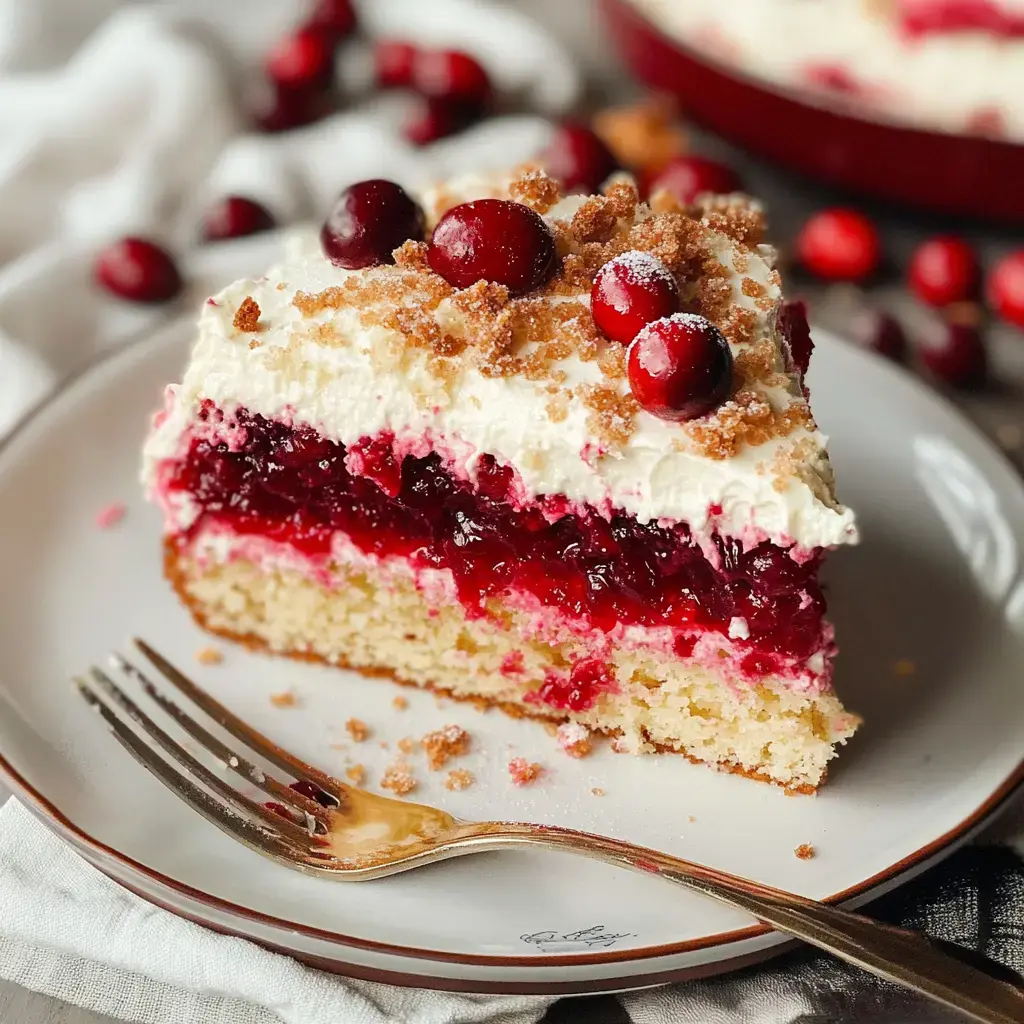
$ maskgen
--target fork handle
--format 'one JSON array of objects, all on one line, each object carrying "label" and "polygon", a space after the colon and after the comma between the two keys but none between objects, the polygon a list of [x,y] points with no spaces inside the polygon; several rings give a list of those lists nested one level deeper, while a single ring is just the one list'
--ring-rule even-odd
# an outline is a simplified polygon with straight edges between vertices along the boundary
[{"label": "fork handle", "polygon": [[924,935],[909,931],[846,910],[652,850],[610,838],[548,826],[503,825],[500,846],[539,845],[569,851],[620,866],[655,874],[683,887],[745,911],[764,922],[878,976],[897,983],[986,1024],[1022,1024],[1024,1020],[1024,987],[1020,982],[994,977],[946,952]]}]

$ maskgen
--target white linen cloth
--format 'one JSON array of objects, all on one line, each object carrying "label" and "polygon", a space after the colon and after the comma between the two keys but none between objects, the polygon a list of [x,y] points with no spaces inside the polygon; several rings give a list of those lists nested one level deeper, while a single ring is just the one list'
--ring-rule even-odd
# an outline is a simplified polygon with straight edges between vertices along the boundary
[{"label": "white linen cloth", "polygon": [[[403,113],[401,97],[364,98],[322,124],[277,137],[246,134],[242,98],[258,77],[259,57],[299,13],[299,4],[280,0],[0,0],[0,435],[65,376],[238,275],[258,273],[280,253],[280,233],[210,246],[196,245],[196,224],[206,202],[231,192],[264,201],[282,223],[321,216],[337,190],[360,177],[387,176],[408,183],[518,161],[538,151],[550,131],[541,116],[505,117],[420,151],[405,144],[395,129]],[[544,1014],[550,999],[472,997],[391,988],[324,975],[238,939],[221,936],[145,903],[89,867],[12,799],[0,811],[0,978],[139,1024],[345,1024],[486,1022],[530,1024]],[[939,1020],[916,1004],[825,958],[807,953],[739,976],[621,997],[621,1017],[639,1024],[779,1024],[793,1021]],[[575,73],[555,42],[512,11],[474,0],[364,0],[361,14],[367,29],[472,49],[486,62],[503,90],[527,93],[535,109],[556,113],[571,106],[579,89]],[[979,847],[912,887],[888,915],[958,939],[1024,968],[1024,870],[1009,850]],[[138,309],[102,293],[91,282],[91,259],[101,244],[129,232],[152,236],[175,249],[189,284],[189,294],[171,307]],[[353,43],[339,57],[339,73],[355,93],[366,76],[366,53]]]}]

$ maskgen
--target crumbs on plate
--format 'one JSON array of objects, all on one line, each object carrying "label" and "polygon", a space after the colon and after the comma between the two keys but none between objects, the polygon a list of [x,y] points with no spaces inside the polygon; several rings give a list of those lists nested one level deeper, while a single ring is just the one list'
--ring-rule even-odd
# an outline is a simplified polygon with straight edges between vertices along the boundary
[{"label": "crumbs on plate", "polygon": [[798,859],[805,860],[809,860],[815,857],[817,852],[815,847],[810,844],[804,843],[795,848],[794,854]]},{"label": "crumbs on plate", "polygon": [[543,772],[543,767],[537,763],[531,763],[522,757],[515,757],[508,764],[508,770],[514,785],[525,786],[532,784]]},{"label": "crumbs on plate", "polygon": [[292,708],[298,706],[298,700],[296,694],[290,690],[270,695],[270,704],[276,708]]},{"label": "crumbs on plate", "polygon": [[466,753],[469,748],[470,736],[462,727],[452,724],[448,724],[441,729],[428,733],[421,738],[420,743],[426,753],[428,768],[435,771],[441,768],[452,758]]},{"label": "crumbs on plate", "polygon": [[393,792],[396,796],[403,797],[416,789],[418,783],[409,766],[404,760],[398,760],[387,766],[380,783],[381,788]]},{"label": "crumbs on plate", "polygon": [[445,788],[451,791],[461,791],[467,789],[474,783],[475,779],[472,773],[464,769],[457,769],[449,772],[445,780]]},{"label": "crumbs on plate", "polygon": [[361,720],[356,718],[350,718],[345,724],[345,728],[354,742],[363,742],[371,735],[371,731],[367,724]]},{"label": "crumbs on plate", "polygon": [[125,517],[127,510],[126,505],[122,502],[113,502],[101,509],[97,514],[95,518],[95,523],[98,528],[104,530],[110,529],[119,524]]},{"label": "crumbs on plate", "polygon": [[223,653],[218,649],[211,646],[205,646],[197,651],[195,655],[195,660],[200,664],[206,666],[211,666],[221,664],[224,659]]}]

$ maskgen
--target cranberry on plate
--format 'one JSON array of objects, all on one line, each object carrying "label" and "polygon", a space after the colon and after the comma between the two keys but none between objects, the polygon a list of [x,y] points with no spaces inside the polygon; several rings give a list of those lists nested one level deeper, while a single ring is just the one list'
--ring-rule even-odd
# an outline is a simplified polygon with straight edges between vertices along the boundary
[{"label": "cranberry on plate", "polygon": [[693,419],[711,412],[725,400],[731,388],[733,360],[728,343],[719,330],[705,318],[695,314],[677,313],[648,324],[637,334],[627,352],[627,372],[633,395],[645,410],[662,419],[679,421]]},{"label": "cranberry on plate", "polygon": [[658,190],[666,190],[682,204],[689,205],[702,193],[728,194],[741,189],[741,182],[737,174],[725,164],[697,155],[683,155],[674,158],[650,178],[647,188],[648,194]]},{"label": "cranberry on plate", "polygon": [[272,229],[276,225],[273,216],[262,204],[242,196],[227,196],[216,203],[206,214],[203,224],[203,238],[208,241],[222,240],[245,236]]},{"label": "cranberry on plate", "polygon": [[183,283],[175,262],[167,251],[154,243],[140,237],[126,237],[113,243],[99,253],[94,264],[94,278],[110,292],[122,298],[136,302],[153,303],[166,301],[176,296],[181,291]]},{"label": "cranberry on plate", "polygon": [[484,67],[473,57],[464,51],[423,49],[413,53],[411,71],[411,84],[413,89],[424,96],[483,108],[490,100],[493,92],[489,75]]},{"label": "cranberry on plate", "polygon": [[268,77],[280,87],[286,89],[325,89],[333,78],[334,50],[333,41],[327,33],[315,26],[306,26],[281,39],[270,52],[266,65]]},{"label": "cranberry on plate", "polygon": [[990,272],[986,285],[987,298],[990,305],[1000,318],[1024,329],[1024,249],[1012,252],[1000,259]]},{"label": "cranberry on plate", "polygon": [[266,93],[256,107],[254,114],[254,123],[259,130],[269,133],[284,132],[310,124],[325,117],[333,109],[329,92],[323,89],[305,88],[295,89],[283,87],[271,82]]},{"label": "cranberry on plate", "polygon": [[557,128],[551,141],[540,157],[540,161],[549,175],[559,181],[567,193],[596,193],[602,185],[619,167],[613,153],[594,132],[583,124],[575,121],[566,121]]},{"label": "cranberry on plate", "polygon": [[460,103],[433,97],[418,97],[408,119],[403,127],[403,133],[407,140],[416,145],[426,145],[456,133],[466,127],[477,119],[478,111]]},{"label": "cranberry on plate", "polygon": [[680,300],[678,287],[673,275],[663,263],[648,252],[631,250],[612,259],[601,268],[596,277],[591,291],[591,310],[596,325],[608,338],[628,345],[646,323],[669,316],[678,310]]},{"label": "cranberry on plate", "polygon": [[966,323],[937,323],[932,330],[922,341],[920,356],[922,363],[934,376],[952,387],[968,389],[982,385],[987,377],[988,365],[987,354],[983,338],[977,327]]},{"label": "cranberry on plate", "polygon": [[854,315],[850,323],[850,333],[854,340],[863,347],[895,362],[900,362],[905,358],[907,350],[907,339],[901,323],[888,313],[872,308],[864,308]]},{"label": "cranberry on plate", "polygon": [[379,88],[410,88],[413,81],[413,68],[418,51],[415,45],[407,41],[395,39],[381,39],[375,43],[373,51],[374,71],[377,84]]},{"label": "cranberry on plate", "polygon": [[799,233],[796,243],[797,254],[804,267],[810,272],[823,279],[837,281],[860,281],[871,275],[879,263],[881,248],[878,232],[870,220],[855,210],[840,208],[833,208],[819,212],[810,218]]},{"label": "cranberry on plate", "polygon": [[448,211],[435,226],[428,253],[428,260],[432,269],[457,288],[466,288],[480,280],[495,282],[506,286],[514,296],[541,287],[554,273],[557,260],[555,241],[550,228],[534,210],[522,204],[506,200],[487,198],[459,205]]},{"label": "cranberry on plate", "polygon": [[347,269],[356,269],[393,262],[392,252],[408,240],[422,240],[425,232],[423,213],[418,204],[396,183],[381,179],[372,179],[349,186],[338,197],[321,230],[321,243],[325,253],[332,262]]},{"label": "cranberry on plate", "polygon": [[317,0],[310,17],[310,24],[326,31],[337,40],[344,38],[351,34],[356,26],[356,15],[350,0]]},{"label": "cranberry on plate", "polygon": [[933,306],[945,306],[972,298],[977,286],[979,269],[975,253],[971,246],[961,238],[950,236],[931,238],[918,246],[912,254],[908,268],[908,282],[911,289],[921,300]]}]

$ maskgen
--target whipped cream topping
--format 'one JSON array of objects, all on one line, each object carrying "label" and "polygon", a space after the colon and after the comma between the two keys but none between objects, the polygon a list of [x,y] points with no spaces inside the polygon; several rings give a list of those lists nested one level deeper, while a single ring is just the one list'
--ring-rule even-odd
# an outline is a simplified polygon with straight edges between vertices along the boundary
[{"label": "whipped cream topping", "polygon": [[[894,6],[872,0],[654,0],[631,0],[666,34],[675,36],[715,60],[776,84],[803,90],[827,85],[830,75],[853,86],[834,93],[845,104],[863,105],[865,113],[955,133],[1005,134],[1010,139],[1024,139],[1024,40],[975,31],[912,34],[901,19],[921,16],[921,1]],[[999,10],[1019,17],[1024,10],[1021,0],[1000,0]]]},{"label": "whipped cream topping", "polygon": [[[150,490],[165,503],[170,529],[186,527],[192,514],[188,501],[171,503],[160,493],[161,465],[182,456],[193,433],[203,429],[196,416],[206,400],[229,413],[238,405],[266,417],[307,425],[346,446],[368,436],[392,432],[400,451],[423,455],[425,445],[441,452],[452,469],[473,478],[479,457],[488,454],[517,471],[522,501],[552,494],[607,510],[619,508],[643,521],[686,521],[699,540],[709,540],[712,529],[751,546],[766,539],[807,549],[856,541],[853,514],[836,503],[824,439],[810,420],[758,445],[744,444],[732,458],[710,458],[680,426],[640,411],[626,443],[609,451],[593,433],[591,412],[578,395],[589,385],[607,384],[597,363],[572,354],[558,362],[563,402],[558,418],[551,415],[551,386],[523,375],[489,376],[470,360],[460,363],[453,379],[432,373],[428,351],[404,345],[402,336],[385,326],[366,322],[363,309],[346,306],[300,310],[293,301],[298,293],[316,296],[354,276],[397,274],[393,267],[347,272],[329,263],[308,234],[298,239],[289,258],[262,278],[235,282],[207,302],[200,317],[198,338],[182,385],[168,389],[168,403],[146,445],[144,475]],[[767,339],[773,343],[775,371],[767,382],[754,382],[758,398],[778,410],[804,405],[797,377],[787,372],[774,328],[780,293],[769,246],[742,249],[725,234],[709,233],[714,256],[726,270],[732,305],[748,311],[753,325],[748,343],[733,346],[735,355]],[[422,197],[431,221],[454,203],[486,195],[507,195],[509,178],[475,177],[427,191]],[[561,200],[545,214],[552,226],[565,225],[588,199],[575,195]],[[245,299],[253,299],[260,311],[258,333],[239,332],[233,319]],[[457,305],[446,298],[433,315],[452,334],[466,327]],[[590,303],[588,294],[543,294],[543,303]],[[650,217],[650,210],[640,203],[635,218]],[[628,395],[628,381],[621,379],[616,386]]]}]

